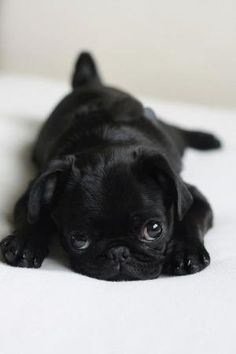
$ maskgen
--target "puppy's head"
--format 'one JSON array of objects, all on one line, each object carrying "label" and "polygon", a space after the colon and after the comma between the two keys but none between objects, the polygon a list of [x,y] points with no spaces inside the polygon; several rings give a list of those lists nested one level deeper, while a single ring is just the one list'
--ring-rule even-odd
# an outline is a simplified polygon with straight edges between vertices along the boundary
[{"label": "puppy's head", "polygon": [[171,237],[175,217],[181,219],[191,204],[191,196],[180,177],[174,173],[165,157],[150,152],[146,153],[134,151],[127,153],[113,151],[89,156],[81,155],[77,157],[67,156],[59,160],[52,161],[46,170],[35,182],[32,187],[29,200],[29,222],[35,222],[39,217],[40,209],[49,208],[60,235],[63,246],[70,256],[72,266],[75,271],[100,279],[113,280],[151,279],[160,276],[165,258],[166,246]]}]

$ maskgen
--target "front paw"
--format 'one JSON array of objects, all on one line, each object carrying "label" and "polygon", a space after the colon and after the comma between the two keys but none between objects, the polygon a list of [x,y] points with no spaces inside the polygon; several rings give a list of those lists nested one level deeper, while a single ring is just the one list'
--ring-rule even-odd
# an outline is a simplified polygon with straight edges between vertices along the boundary
[{"label": "front paw", "polygon": [[47,248],[43,247],[43,246],[36,243],[33,237],[24,238],[26,237],[11,235],[5,238],[1,241],[0,246],[2,251],[3,257],[7,264],[14,266],[24,267],[31,268],[39,268],[41,265],[48,252]]},{"label": "front paw", "polygon": [[167,255],[167,259],[164,268],[164,273],[171,275],[181,275],[192,274],[198,272],[202,270],[210,264],[210,258],[209,254],[203,244],[200,243],[193,245],[184,244],[176,242],[172,247],[171,254]]}]

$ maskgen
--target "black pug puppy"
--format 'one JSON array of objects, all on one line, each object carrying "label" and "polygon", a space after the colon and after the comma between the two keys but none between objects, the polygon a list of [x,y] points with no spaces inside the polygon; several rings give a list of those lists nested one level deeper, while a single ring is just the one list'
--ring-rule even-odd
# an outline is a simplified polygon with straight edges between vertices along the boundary
[{"label": "black pug puppy", "polygon": [[181,177],[181,157],[187,147],[203,150],[214,149],[220,146],[219,140],[210,134],[194,131],[187,131],[165,123],[157,118],[152,110],[144,107],[138,100],[126,93],[103,85],[98,74],[94,61],[88,53],[82,53],[77,62],[72,81],[72,92],[60,102],[42,128],[34,149],[33,160],[39,170],[38,174],[16,205],[14,214],[15,231],[1,242],[1,248],[5,261],[12,266],[29,267],[40,267],[48,252],[49,241],[52,234],[56,233],[70,258],[72,267],[77,272],[100,279],[113,280],[155,279],[162,273],[180,275],[198,272],[209,264],[210,258],[203,242],[204,233],[212,226],[212,211],[208,202],[198,189],[184,182]]}]

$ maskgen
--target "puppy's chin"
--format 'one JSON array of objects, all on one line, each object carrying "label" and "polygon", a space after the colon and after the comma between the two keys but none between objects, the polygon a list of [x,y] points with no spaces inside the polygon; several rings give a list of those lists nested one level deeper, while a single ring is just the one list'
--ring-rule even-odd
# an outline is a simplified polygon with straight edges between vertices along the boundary
[{"label": "puppy's chin", "polygon": [[162,268],[162,264],[159,262],[146,263],[136,262],[127,262],[124,264],[115,264],[109,261],[105,261],[99,264],[93,264],[89,262],[83,263],[75,259],[71,259],[71,264],[72,268],[75,272],[94,278],[109,281],[121,281],[144,280],[153,279],[157,278],[161,274]]}]

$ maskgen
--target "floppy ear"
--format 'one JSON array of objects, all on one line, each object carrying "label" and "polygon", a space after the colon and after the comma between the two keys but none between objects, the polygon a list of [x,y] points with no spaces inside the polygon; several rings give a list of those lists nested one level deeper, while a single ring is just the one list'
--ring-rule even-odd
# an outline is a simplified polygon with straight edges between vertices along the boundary
[{"label": "floppy ear", "polygon": [[49,205],[55,193],[56,188],[60,177],[70,170],[73,166],[74,162],[74,155],[68,155],[59,159],[55,159],[49,162],[49,163],[45,170],[39,175],[33,183],[30,189],[28,203],[28,213],[27,218],[28,222],[32,224],[38,221],[40,215],[40,211],[43,205]]},{"label": "floppy ear", "polygon": [[164,155],[160,154],[153,154],[150,156],[144,156],[143,160],[149,170],[151,169],[153,176],[158,177],[158,172],[160,175],[160,172],[168,178],[174,190],[174,199],[176,207],[179,220],[182,220],[184,216],[189,209],[193,201],[192,196],[186,185],[181,178],[178,173],[176,173]]}]

